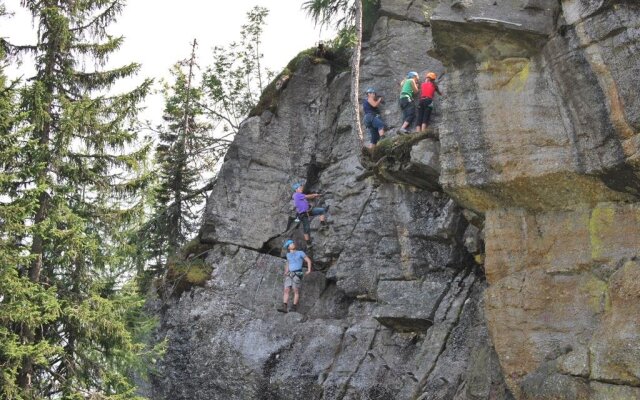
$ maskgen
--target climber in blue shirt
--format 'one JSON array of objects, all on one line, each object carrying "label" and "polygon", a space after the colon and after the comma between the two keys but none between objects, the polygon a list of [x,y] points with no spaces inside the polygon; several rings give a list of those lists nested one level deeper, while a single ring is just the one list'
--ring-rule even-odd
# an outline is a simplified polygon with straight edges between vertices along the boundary
[{"label": "climber in blue shirt", "polygon": [[[284,243],[283,247],[287,249],[287,263],[285,263],[283,304],[277,311],[285,313],[289,311],[296,312],[299,299],[299,290],[303,276],[306,274],[302,272],[303,260],[307,265],[306,275],[312,271],[312,263],[310,258],[302,251],[296,250],[296,246],[294,241],[290,239]],[[294,290],[293,306],[288,310],[288,303],[291,286]]]}]

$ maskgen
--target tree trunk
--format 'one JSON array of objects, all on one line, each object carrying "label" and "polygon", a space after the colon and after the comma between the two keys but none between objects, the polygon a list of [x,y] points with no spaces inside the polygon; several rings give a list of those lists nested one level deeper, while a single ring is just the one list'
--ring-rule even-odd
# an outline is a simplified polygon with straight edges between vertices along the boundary
[{"label": "tree trunk", "polygon": [[[46,104],[46,115],[51,116],[53,112],[53,105],[51,99],[54,89],[55,54],[57,50],[56,43],[50,40],[47,44],[49,56],[45,64],[41,81],[45,82]],[[51,122],[47,120],[40,129],[36,129],[34,133],[39,139],[39,148],[45,151],[45,158],[37,161],[43,162],[47,165],[37,175],[35,179],[37,185],[43,185],[46,181],[46,176],[51,164],[51,152],[48,148],[53,130]],[[34,233],[30,253],[34,257],[28,270],[29,279],[34,283],[39,284],[44,263],[43,259],[45,243],[45,239],[41,233]],[[28,393],[32,389],[34,370],[34,363],[32,357],[25,355],[17,380],[18,386]],[[40,226],[48,217],[50,195],[44,191],[39,194],[38,201],[38,207],[33,222],[34,226]],[[33,344],[36,340],[34,329],[29,326],[23,326],[21,336],[24,344]]]},{"label": "tree trunk", "polygon": [[194,39],[190,58],[188,62],[188,71],[186,93],[182,130],[182,134],[179,136],[177,144],[177,156],[178,164],[176,167],[176,175],[174,185],[174,203],[176,208],[171,215],[168,243],[170,248],[170,252],[176,252],[183,242],[182,231],[183,233],[183,206],[184,201],[182,196],[184,188],[183,175],[187,168],[187,139],[190,129],[190,124],[191,112],[190,108],[193,71],[196,61],[196,56],[195,52],[198,40]]},{"label": "tree trunk", "polygon": [[362,39],[362,0],[355,0],[355,16],[356,44],[352,55],[351,76],[351,99],[353,110],[353,124],[359,139],[360,146],[364,145],[364,139],[363,132],[360,120],[360,104],[359,95],[360,91],[359,86]]}]

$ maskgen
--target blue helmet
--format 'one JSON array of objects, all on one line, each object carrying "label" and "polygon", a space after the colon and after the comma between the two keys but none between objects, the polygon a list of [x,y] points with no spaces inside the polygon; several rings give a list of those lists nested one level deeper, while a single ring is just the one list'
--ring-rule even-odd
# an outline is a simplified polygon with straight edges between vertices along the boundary
[{"label": "blue helmet", "polygon": [[376,88],[370,87],[366,89],[366,93],[368,94],[371,93],[375,93],[373,94],[377,93],[375,89]]},{"label": "blue helmet", "polygon": [[299,187],[303,186],[303,183],[299,182],[296,182],[292,184],[291,187],[293,191],[296,191]]},{"label": "blue helmet", "polygon": [[283,245],[283,248],[288,249],[289,245],[296,243],[293,240],[289,239],[285,241]]},{"label": "blue helmet", "polygon": [[414,77],[418,77],[420,75],[417,73],[418,72],[412,71],[407,74],[407,79],[410,79]]}]

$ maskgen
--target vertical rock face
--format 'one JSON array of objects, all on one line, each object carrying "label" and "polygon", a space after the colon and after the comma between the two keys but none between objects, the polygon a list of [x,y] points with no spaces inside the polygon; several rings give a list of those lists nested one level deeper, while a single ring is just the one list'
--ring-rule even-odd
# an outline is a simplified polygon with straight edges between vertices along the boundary
[{"label": "vertical rock face", "polygon": [[[361,179],[365,170],[360,161],[361,145],[352,131],[348,73],[334,76],[329,65],[310,59],[301,63],[280,95],[277,112],[246,120],[232,145],[208,202],[200,239],[212,246],[206,261],[215,268],[206,288],[194,289],[167,304],[162,314],[161,336],[167,339],[168,349],[154,382],[153,399],[510,399],[486,326],[482,296],[486,286],[482,273],[462,244],[467,224],[460,207],[438,188],[439,159],[437,142],[430,138],[416,144],[407,157],[409,169],[395,171],[395,180]],[[421,2],[383,1],[371,39],[365,46],[362,85],[374,86],[387,97],[383,117],[391,127],[402,123],[396,99],[400,81],[409,70],[442,69],[440,62],[425,55],[433,46]],[[291,183],[305,179],[309,190],[323,193],[318,205],[329,207],[329,229],[320,230],[318,221],[312,222],[314,272],[304,278],[299,311],[282,314],[275,311],[281,302],[285,259],[279,256],[283,240],[292,236],[302,248],[301,227],[291,223]],[[432,10],[437,2],[425,2]]]},{"label": "vertical rock face", "polygon": [[509,387],[516,398],[537,399],[640,398],[638,349],[640,344],[637,303],[640,294],[630,276],[637,274],[640,251],[639,176],[640,113],[637,78],[640,67],[638,52],[640,4],[634,2],[582,0],[544,1],[477,1],[469,2],[441,2],[431,18],[436,54],[450,70],[440,135],[441,184],[460,204],[485,214],[486,274],[489,287],[485,295],[487,324]]},{"label": "vertical rock face", "polygon": [[[517,206],[535,210],[572,208],[577,203],[630,200],[639,193],[638,166],[638,97],[624,93],[634,82],[639,67],[636,53],[638,32],[624,22],[631,18],[637,22],[638,6],[627,3],[602,7],[596,17],[575,16],[552,33],[553,20],[563,21],[565,8],[573,15],[579,7],[573,2],[564,2],[560,11],[557,7],[523,8],[513,0],[513,6],[494,6],[492,2],[476,1],[474,7],[460,9],[443,2],[432,17],[437,54],[450,66],[442,134],[442,183],[464,205],[481,211],[502,206]],[[492,18],[485,17],[487,7],[492,9]]]},{"label": "vertical rock face", "polygon": [[[361,150],[351,126],[348,75],[335,73],[323,60],[304,59],[280,94],[277,111],[245,120],[229,152],[207,205],[200,239],[211,246],[206,262],[215,268],[206,288],[194,289],[164,305],[160,333],[169,347],[154,380],[153,399],[640,399],[640,260],[640,107],[637,78],[640,74],[640,3],[620,0],[382,0],[370,39],[363,46],[362,86],[373,86],[386,97],[382,117],[392,129],[402,122],[396,99],[400,81],[409,70],[446,72],[442,84],[446,97],[436,100],[435,120],[440,139],[425,138],[394,154],[395,159],[375,178],[361,163]],[[312,222],[314,272],[304,279],[299,311],[281,315],[274,309],[281,303],[284,263],[279,246],[291,236],[304,248],[300,227],[293,223],[290,184],[305,179],[309,190],[323,193],[318,205],[329,207],[329,229],[321,230],[317,221]]]}]

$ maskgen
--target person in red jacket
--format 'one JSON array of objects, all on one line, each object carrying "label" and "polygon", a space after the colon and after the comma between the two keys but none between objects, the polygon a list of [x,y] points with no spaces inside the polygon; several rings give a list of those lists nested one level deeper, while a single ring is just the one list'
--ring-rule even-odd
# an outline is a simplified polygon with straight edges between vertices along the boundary
[{"label": "person in red jacket", "polygon": [[416,126],[416,132],[425,131],[428,126],[433,108],[433,100],[436,92],[442,96],[442,95],[435,81],[438,76],[433,72],[427,72],[424,83],[422,83],[420,93],[420,100],[418,108],[418,118]]}]

